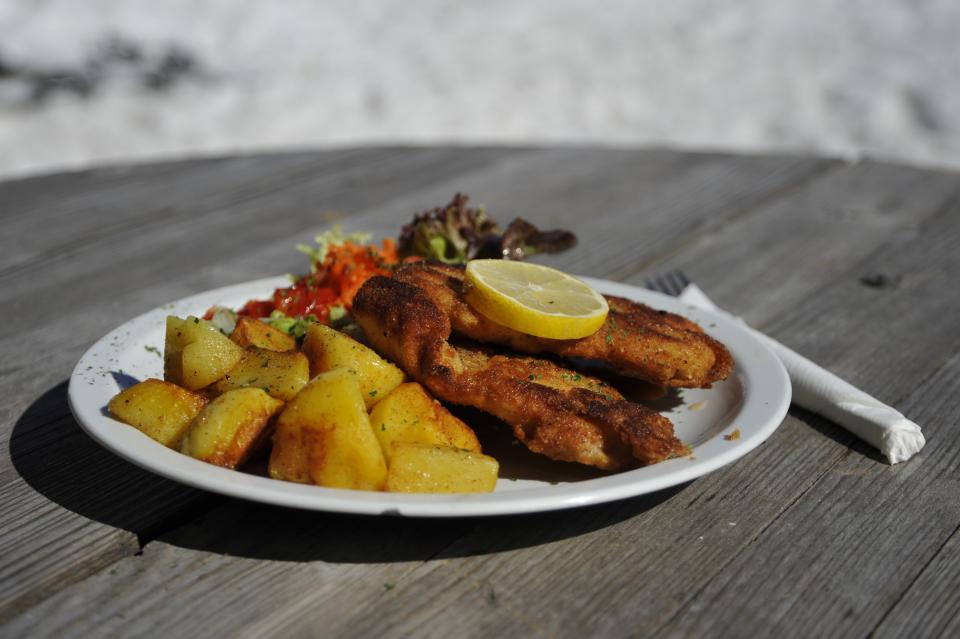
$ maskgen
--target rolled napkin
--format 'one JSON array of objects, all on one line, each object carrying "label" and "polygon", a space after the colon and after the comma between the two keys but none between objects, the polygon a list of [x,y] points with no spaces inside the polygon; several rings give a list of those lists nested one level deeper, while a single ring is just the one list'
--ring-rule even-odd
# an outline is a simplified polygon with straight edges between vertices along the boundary
[{"label": "rolled napkin", "polygon": [[720,309],[694,284],[689,284],[678,298],[693,306],[717,312],[739,322],[773,350],[785,366],[793,386],[793,403],[829,419],[881,451],[891,465],[910,459],[926,444],[920,427],[893,408],[884,404],[776,341],[749,327],[741,318],[733,316]]}]

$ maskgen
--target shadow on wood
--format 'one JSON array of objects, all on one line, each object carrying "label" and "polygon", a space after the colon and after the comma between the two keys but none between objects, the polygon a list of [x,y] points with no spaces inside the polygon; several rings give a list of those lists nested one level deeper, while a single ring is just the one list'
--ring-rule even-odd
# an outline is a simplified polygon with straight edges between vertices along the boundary
[{"label": "shadow on wood", "polygon": [[205,510],[220,498],[178,484],[141,469],[123,460],[101,446],[82,431],[70,411],[67,399],[68,382],[64,381],[46,392],[28,407],[16,422],[9,443],[11,460],[16,471],[34,489],[48,499],[71,511],[89,519],[134,533],[142,540],[155,536],[159,531],[168,529],[172,522],[181,522],[193,516],[198,509]]},{"label": "shadow on wood", "polygon": [[186,548],[233,556],[291,562],[318,561],[333,563],[379,563],[482,555],[538,546],[582,535],[612,526],[648,511],[682,491],[686,485],[615,503],[546,513],[479,518],[408,518],[393,516],[344,515],[297,510],[229,499],[222,506],[158,538],[160,542]]},{"label": "shadow on wood", "polygon": [[154,540],[185,548],[235,556],[293,562],[376,563],[487,554],[540,545],[585,534],[622,522],[657,506],[683,490],[683,486],[615,503],[539,514],[463,519],[435,519],[349,515],[298,510],[221,497],[176,484],[141,469],[117,457],[87,436],[72,417],[67,401],[67,382],[60,383],[35,401],[17,421],[10,442],[10,453],[15,469],[31,487],[55,503],[86,518],[137,534],[142,547]]},{"label": "shadow on wood", "polygon": [[792,404],[789,410],[791,415],[795,417],[826,437],[849,449],[849,452],[856,452],[872,460],[889,466],[887,461],[879,451],[830,420],[796,405]]}]

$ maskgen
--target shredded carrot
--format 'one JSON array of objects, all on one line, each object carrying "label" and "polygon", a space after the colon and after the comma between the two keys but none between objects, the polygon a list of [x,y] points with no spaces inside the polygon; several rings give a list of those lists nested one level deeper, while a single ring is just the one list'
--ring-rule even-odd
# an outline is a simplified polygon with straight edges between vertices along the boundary
[{"label": "shredded carrot", "polygon": [[271,301],[251,301],[240,310],[238,314],[264,317],[274,310],[279,310],[291,318],[313,315],[322,321],[327,321],[332,307],[341,306],[350,311],[354,296],[366,280],[375,275],[389,275],[392,267],[398,264],[396,242],[391,238],[386,238],[380,246],[359,244],[348,240],[328,247],[322,263],[316,263],[312,273],[301,278],[289,287],[277,289]]}]

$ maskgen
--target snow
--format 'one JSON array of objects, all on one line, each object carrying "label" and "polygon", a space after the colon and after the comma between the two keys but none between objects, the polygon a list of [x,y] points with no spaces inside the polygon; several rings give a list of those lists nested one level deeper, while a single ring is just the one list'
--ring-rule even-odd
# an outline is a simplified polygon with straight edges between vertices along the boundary
[{"label": "snow", "polygon": [[611,1],[550,0],[461,3],[435,1],[257,2],[250,0],[47,0],[0,0],[0,177],[113,162],[293,148],[323,148],[384,143],[459,143],[652,145],[749,151],[781,151],[853,157],[867,155],[926,165],[960,167],[960,38],[960,3],[955,0],[731,0]]}]

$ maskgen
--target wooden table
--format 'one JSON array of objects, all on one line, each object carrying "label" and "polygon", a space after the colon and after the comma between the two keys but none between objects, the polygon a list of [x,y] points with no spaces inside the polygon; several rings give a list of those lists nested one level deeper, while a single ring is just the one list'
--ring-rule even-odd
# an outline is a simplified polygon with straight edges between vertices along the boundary
[{"label": "wooden table", "polygon": [[[530,636],[956,636],[960,631],[960,434],[956,433],[960,406],[960,175],[869,161],[597,149],[451,148],[378,148],[189,161],[61,174],[1,183],[0,296],[7,320],[0,326],[3,441],[9,453],[0,459],[0,637],[392,636],[469,637]],[[724,307],[907,414],[923,426],[929,445],[912,461],[891,467],[840,427],[796,407],[768,442],[731,466],[675,489],[601,506],[537,515],[465,520],[429,520],[333,515],[271,507],[199,492],[142,471],[99,447],[80,430],[66,404],[67,377],[82,352],[111,328],[161,303],[219,286],[306,268],[293,246],[334,222],[391,236],[417,210],[444,203],[458,189],[472,195],[503,222],[519,214],[543,226],[575,229],[580,247],[549,261],[569,271],[641,284],[649,274],[680,267]]]}]

